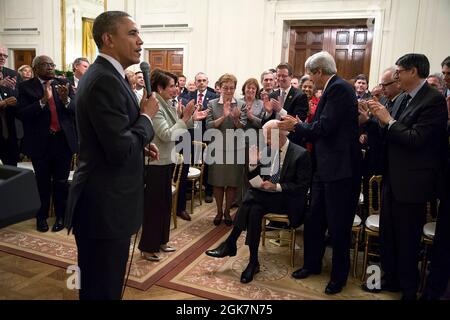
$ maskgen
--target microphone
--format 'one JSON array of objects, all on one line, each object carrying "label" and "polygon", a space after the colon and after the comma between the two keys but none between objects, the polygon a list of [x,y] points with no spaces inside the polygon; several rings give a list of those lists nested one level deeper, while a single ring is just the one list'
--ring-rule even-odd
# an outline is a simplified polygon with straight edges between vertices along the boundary
[{"label": "microphone", "polygon": [[140,67],[143,74],[144,82],[145,82],[145,86],[147,93],[147,97],[148,99],[151,95],[152,94],[150,80],[150,64],[144,61],[140,63]]}]

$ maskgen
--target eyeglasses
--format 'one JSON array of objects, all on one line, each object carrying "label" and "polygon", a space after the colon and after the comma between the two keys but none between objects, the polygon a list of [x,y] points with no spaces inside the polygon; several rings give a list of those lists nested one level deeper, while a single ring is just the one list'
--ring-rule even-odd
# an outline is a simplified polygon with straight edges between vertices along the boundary
[{"label": "eyeglasses", "polygon": [[43,62],[39,64],[40,67],[44,67],[48,68],[46,67],[54,68],[57,66],[53,63],[52,63]]},{"label": "eyeglasses", "polygon": [[235,87],[222,87],[221,90],[224,91],[234,91],[235,89]]},{"label": "eyeglasses", "polygon": [[390,82],[384,83],[380,83],[379,86],[383,87],[387,87],[391,85],[392,84],[398,82],[395,80]]},{"label": "eyeglasses", "polygon": [[394,74],[395,77],[398,77],[401,72],[407,71],[407,69],[397,69]]},{"label": "eyeglasses", "polygon": [[4,57],[6,60],[9,56],[6,54],[4,54],[0,53],[0,57]]}]

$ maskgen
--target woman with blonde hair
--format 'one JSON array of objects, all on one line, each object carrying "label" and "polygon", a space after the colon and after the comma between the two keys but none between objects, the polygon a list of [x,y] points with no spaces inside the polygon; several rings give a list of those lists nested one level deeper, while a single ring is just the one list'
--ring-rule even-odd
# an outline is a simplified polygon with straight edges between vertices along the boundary
[{"label": "woman with blonde hair", "polygon": [[32,79],[34,76],[33,70],[31,66],[27,65],[23,65],[18,68],[18,72],[21,76],[23,80],[24,81]]}]

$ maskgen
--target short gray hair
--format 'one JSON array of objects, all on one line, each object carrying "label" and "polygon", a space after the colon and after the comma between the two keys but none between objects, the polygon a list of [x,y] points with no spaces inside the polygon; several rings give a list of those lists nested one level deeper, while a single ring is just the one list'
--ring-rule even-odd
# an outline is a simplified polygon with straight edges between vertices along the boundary
[{"label": "short gray hair", "polygon": [[78,57],[80,58],[76,58],[72,64],[72,70],[75,71],[75,68],[80,64],[83,62],[88,62],[86,63],[90,64],[89,60],[87,58],[83,57]]},{"label": "short gray hair", "polygon": [[446,87],[444,79],[442,73],[435,73],[430,75],[426,78],[435,78],[440,82],[438,83],[442,86],[441,87],[445,88]]},{"label": "short gray hair", "polygon": [[325,51],[321,51],[311,56],[306,60],[305,65],[305,69],[313,73],[318,72],[316,71],[322,70],[322,73],[326,75],[332,75],[337,73],[336,64],[334,59],[331,54]]},{"label": "short gray hair", "polygon": [[279,134],[286,136],[290,135],[289,134],[289,131],[285,130],[281,130],[278,128],[278,124],[281,122],[278,120],[273,119],[265,123],[262,128],[263,129],[263,133],[266,134],[268,129],[277,129],[279,130]]},{"label": "short gray hair", "polygon": [[45,58],[50,58],[52,60],[50,57],[43,55],[39,55],[41,56],[36,56],[33,60],[31,65],[33,69],[37,67],[41,62],[42,59]]},{"label": "short gray hair", "polygon": [[272,71],[268,70],[267,70],[265,71],[261,74],[261,78],[260,82],[263,83],[264,77],[264,76],[268,74],[272,75],[273,78],[273,74]]}]

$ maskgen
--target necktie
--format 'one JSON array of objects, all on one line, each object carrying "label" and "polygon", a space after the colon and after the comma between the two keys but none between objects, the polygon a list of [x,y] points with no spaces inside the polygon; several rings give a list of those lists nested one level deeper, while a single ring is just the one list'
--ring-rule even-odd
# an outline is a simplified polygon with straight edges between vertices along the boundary
[{"label": "necktie", "polygon": [[202,106],[203,102],[203,93],[199,93],[198,98],[197,104],[201,104]]},{"label": "necktie", "polygon": [[396,114],[394,118],[396,120],[398,120],[399,119],[401,115],[404,111],[407,105],[411,98],[412,97],[408,94],[406,94],[406,95],[402,101]]},{"label": "necktie", "polygon": [[279,152],[277,152],[274,157],[274,161],[272,170],[272,174],[270,178],[269,177],[269,181],[275,184],[279,182],[281,169],[280,171],[281,166],[280,161],[280,157]]},{"label": "necktie", "polygon": [[282,90],[281,93],[280,97],[280,101],[281,107],[284,107],[284,104],[286,95],[286,91]]},{"label": "necktie", "polygon": [[[56,132],[60,130],[56,105],[53,95],[48,101],[48,103],[51,115],[50,129],[52,132]],[[44,91],[45,89],[45,82],[44,84]]]}]

